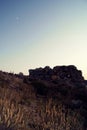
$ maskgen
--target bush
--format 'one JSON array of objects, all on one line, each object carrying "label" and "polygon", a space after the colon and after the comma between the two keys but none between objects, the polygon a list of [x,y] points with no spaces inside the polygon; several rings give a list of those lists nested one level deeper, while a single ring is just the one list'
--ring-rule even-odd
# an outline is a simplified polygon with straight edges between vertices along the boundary
[{"label": "bush", "polygon": [[48,92],[48,88],[46,84],[44,82],[40,81],[34,81],[36,82],[32,82],[32,86],[33,85],[37,95],[43,96],[47,96]]}]

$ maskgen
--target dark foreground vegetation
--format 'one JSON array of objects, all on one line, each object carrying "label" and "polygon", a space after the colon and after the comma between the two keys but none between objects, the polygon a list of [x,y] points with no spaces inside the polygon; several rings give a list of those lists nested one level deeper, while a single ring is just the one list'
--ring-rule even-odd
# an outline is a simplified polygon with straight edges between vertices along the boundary
[{"label": "dark foreground vegetation", "polygon": [[29,70],[29,76],[24,76],[22,73],[18,74],[14,74],[0,71],[0,130],[87,130],[87,82],[83,77],[81,71],[77,70],[78,69],[74,66],[70,65],[71,66],[57,66],[52,69],[48,66],[44,68],[38,68],[34,70]]}]

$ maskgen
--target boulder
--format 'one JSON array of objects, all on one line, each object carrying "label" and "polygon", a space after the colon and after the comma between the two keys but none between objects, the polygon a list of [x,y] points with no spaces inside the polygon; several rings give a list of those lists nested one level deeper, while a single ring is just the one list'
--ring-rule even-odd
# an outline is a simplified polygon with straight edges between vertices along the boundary
[{"label": "boulder", "polygon": [[37,68],[33,70],[34,69],[29,70],[29,78],[33,80],[50,80],[51,78],[52,73],[52,69],[48,66],[44,67],[46,68]]},{"label": "boulder", "polygon": [[53,68],[53,70],[54,74],[55,74],[61,79],[67,79],[65,80],[69,79],[74,82],[75,81],[83,81],[84,79],[82,75],[82,73],[79,69],[78,71],[77,68],[75,66],[71,65],[67,66],[57,66]]}]

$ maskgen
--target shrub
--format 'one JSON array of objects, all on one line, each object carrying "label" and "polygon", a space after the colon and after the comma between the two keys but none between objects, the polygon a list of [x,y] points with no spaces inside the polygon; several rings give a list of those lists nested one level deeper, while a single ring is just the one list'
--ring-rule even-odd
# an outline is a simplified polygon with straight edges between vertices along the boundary
[{"label": "shrub", "polygon": [[48,88],[46,84],[44,82],[40,81],[34,81],[36,82],[32,82],[32,86],[33,85],[37,95],[43,96],[47,96],[48,92]]}]

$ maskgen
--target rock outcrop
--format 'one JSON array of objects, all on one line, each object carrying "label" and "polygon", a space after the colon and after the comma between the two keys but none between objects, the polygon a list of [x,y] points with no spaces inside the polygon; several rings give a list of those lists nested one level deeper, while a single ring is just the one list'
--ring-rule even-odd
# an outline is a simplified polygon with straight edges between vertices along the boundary
[{"label": "rock outcrop", "polygon": [[47,66],[44,68],[39,68],[32,70],[34,69],[29,70],[29,79],[34,80],[41,80],[50,81],[54,81],[57,80],[55,81],[64,80],[71,80],[72,82],[79,81],[83,81],[84,79],[82,75],[82,73],[79,69],[78,71],[77,68],[75,66],[71,65],[67,66],[57,66],[52,69],[48,66]]},{"label": "rock outcrop", "polygon": [[[61,98],[61,96],[63,100],[63,97],[65,101],[65,97],[68,103],[70,102],[68,101],[73,99],[74,96],[78,101],[79,99],[83,100],[87,98],[87,96],[86,96],[82,96],[82,98],[81,97],[81,90],[84,94],[82,95],[86,95],[85,92],[86,87],[83,76],[82,77],[82,72],[75,67],[76,66],[71,65],[67,66],[57,66],[52,69],[48,66],[47,66],[44,68],[38,68],[34,70],[29,70],[29,79],[32,83],[32,85],[33,85],[37,95],[47,97],[47,96],[50,97],[54,97]],[[84,99],[82,99],[83,97],[84,97]],[[68,98],[69,100],[67,100]]]}]

